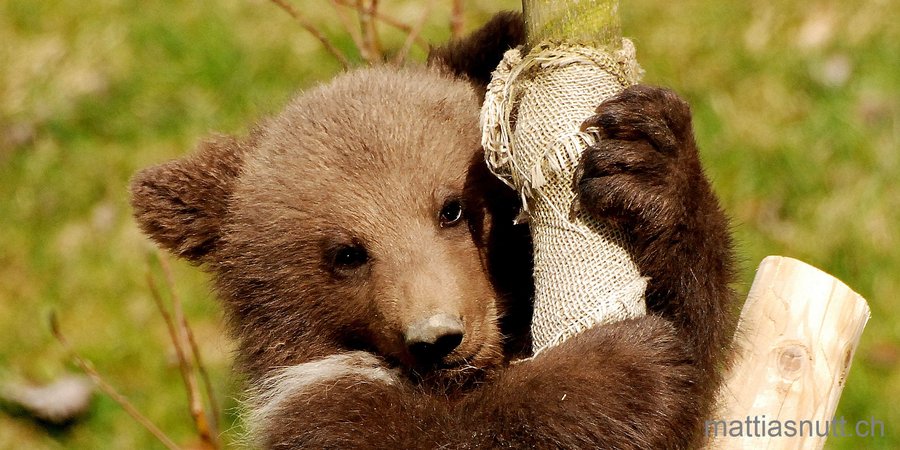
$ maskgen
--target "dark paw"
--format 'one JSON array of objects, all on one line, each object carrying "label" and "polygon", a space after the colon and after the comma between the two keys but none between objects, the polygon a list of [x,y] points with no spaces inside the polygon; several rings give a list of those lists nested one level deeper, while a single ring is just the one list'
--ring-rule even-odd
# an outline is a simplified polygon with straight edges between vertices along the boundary
[{"label": "dark paw", "polygon": [[585,150],[574,180],[582,208],[598,217],[627,222],[632,225],[670,226],[686,213],[684,200],[692,183],[702,178],[691,128],[690,110],[687,104],[670,90],[642,85],[635,85],[603,103],[597,110],[597,114],[586,120],[581,128],[585,130],[596,130],[603,137],[598,144]]}]

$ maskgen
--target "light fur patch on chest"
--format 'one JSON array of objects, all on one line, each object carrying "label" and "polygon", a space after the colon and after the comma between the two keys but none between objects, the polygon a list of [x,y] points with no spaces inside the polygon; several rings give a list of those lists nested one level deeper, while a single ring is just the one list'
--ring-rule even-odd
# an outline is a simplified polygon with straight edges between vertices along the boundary
[{"label": "light fur patch on chest", "polygon": [[249,410],[245,422],[251,434],[263,428],[270,418],[274,417],[290,398],[294,398],[312,390],[327,388],[327,384],[348,377],[364,382],[394,384],[397,380],[397,374],[384,366],[382,360],[368,352],[356,351],[333,355],[324,358],[279,369],[271,376],[267,378],[249,392]]}]

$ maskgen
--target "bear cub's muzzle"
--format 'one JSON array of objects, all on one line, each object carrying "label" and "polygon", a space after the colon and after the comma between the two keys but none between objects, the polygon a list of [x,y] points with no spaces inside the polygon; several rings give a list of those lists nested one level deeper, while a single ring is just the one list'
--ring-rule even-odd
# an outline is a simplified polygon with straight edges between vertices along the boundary
[{"label": "bear cub's muzzle", "polygon": [[464,326],[460,318],[447,313],[439,313],[411,325],[407,329],[404,336],[405,343],[410,354],[414,359],[417,365],[424,366],[431,366],[438,365],[460,345],[464,337]]}]

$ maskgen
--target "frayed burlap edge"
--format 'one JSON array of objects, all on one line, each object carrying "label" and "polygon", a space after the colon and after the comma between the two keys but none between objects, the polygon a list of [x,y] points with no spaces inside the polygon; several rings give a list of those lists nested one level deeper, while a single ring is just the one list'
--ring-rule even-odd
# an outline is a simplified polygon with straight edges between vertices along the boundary
[{"label": "frayed burlap edge", "polygon": [[535,309],[532,331],[535,353],[562,342],[569,337],[597,324],[608,323],[645,314],[644,292],[646,285],[630,255],[627,238],[623,231],[594,219],[578,208],[573,183],[574,172],[582,152],[600,138],[596,133],[580,130],[580,125],[601,102],[640,80],[642,72],[635,59],[635,48],[629,40],[623,40],[621,49],[611,53],[587,47],[543,43],[535,47],[523,58],[518,49],[507,52],[488,87],[482,113],[483,142],[486,162],[493,173],[520,193],[523,205],[519,220],[530,220],[535,250]]}]

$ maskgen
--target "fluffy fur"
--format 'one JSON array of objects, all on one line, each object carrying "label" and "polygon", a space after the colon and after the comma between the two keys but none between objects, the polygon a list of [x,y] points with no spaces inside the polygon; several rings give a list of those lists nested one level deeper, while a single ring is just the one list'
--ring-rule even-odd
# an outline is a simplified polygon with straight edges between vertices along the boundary
[{"label": "fluffy fur", "polygon": [[[261,445],[270,448],[684,448],[697,442],[727,351],[736,315],[731,289],[733,258],[726,219],[702,171],[693,137],[689,107],[671,91],[645,86],[634,86],[601,106],[585,126],[599,129],[608,139],[585,152],[577,182],[583,209],[619,223],[634,240],[637,265],[649,281],[647,317],[595,327],[531,359],[508,363],[530,351],[528,328],[531,312],[531,247],[527,226],[512,226],[517,196],[487,173],[481,153],[478,114],[486,75],[505,50],[522,42],[522,22],[517,15],[503,14],[466,40],[435,49],[428,68],[379,67],[351,72],[300,95],[279,114],[259,124],[246,138],[214,137],[193,155],[143,170],[132,181],[132,201],[139,226],[161,246],[209,269],[239,345],[238,364],[256,395],[255,417]],[[448,335],[461,339],[425,359],[409,337],[432,317],[458,318],[459,329]],[[454,219],[457,205],[463,218]]]},{"label": "fluffy fur", "polygon": [[327,389],[328,384],[344,378],[350,378],[359,383],[367,382],[392,384],[399,382],[395,373],[385,368],[382,361],[370,353],[357,351],[332,355],[320,359],[282,368],[277,370],[252,388],[249,396],[252,403],[248,405],[249,415],[244,418],[251,429],[268,424],[281,414],[293,398],[306,395],[310,391]]}]

